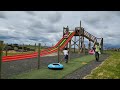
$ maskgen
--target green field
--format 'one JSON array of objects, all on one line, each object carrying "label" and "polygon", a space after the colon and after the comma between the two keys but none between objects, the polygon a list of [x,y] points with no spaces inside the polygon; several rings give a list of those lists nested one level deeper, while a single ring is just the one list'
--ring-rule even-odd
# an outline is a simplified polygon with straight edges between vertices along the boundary
[{"label": "green field", "polygon": [[91,74],[86,76],[85,78],[88,79],[120,79],[120,52],[112,51],[110,51],[106,52],[112,55],[105,61],[97,68],[92,71]]},{"label": "green field", "polygon": [[[17,52],[13,50],[9,50],[8,52],[7,50],[7,56],[19,55],[24,54],[29,54],[35,52],[33,51],[21,52]],[[26,46],[29,48],[34,49],[36,47],[34,46]],[[3,51],[2,56],[6,56],[6,51]],[[38,51],[38,47],[37,46],[35,51],[37,52]],[[41,47],[41,50],[46,49],[43,47]]]},{"label": "green field", "polygon": [[[7,56],[19,55],[24,54],[29,54],[34,52],[35,51],[23,52],[24,53],[20,52],[10,51],[8,51]],[[3,50],[2,56],[6,56],[6,52],[4,51]]]},{"label": "green field", "polygon": [[79,58],[77,58],[73,60],[69,61],[69,63],[65,64],[67,63],[62,62],[63,66],[64,64],[64,69],[62,70],[51,70],[46,67],[44,68],[42,68],[38,70],[34,70],[27,73],[23,73],[23,74],[16,75],[10,78],[11,79],[62,79],[67,75],[73,72],[77,69],[85,65],[86,63],[87,65],[90,61],[94,60],[94,55],[89,55]]}]

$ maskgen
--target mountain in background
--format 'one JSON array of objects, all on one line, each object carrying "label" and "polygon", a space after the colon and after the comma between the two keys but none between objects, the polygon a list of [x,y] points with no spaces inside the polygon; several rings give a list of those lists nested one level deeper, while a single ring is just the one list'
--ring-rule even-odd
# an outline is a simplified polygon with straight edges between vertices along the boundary
[{"label": "mountain in background", "polygon": [[104,48],[108,48],[106,49],[113,48],[120,48],[120,45],[116,45],[108,44],[104,44]]}]

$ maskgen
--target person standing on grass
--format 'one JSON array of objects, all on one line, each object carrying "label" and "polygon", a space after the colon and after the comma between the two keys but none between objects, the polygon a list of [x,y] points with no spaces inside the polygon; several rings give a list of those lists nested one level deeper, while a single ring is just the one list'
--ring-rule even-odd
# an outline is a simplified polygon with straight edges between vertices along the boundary
[{"label": "person standing on grass", "polygon": [[65,63],[68,63],[68,54],[69,52],[66,46],[65,49],[63,51],[64,55]]},{"label": "person standing on grass", "polygon": [[95,53],[95,57],[96,61],[100,61],[99,60],[100,48],[101,48],[100,43],[96,43],[96,46],[94,42]]}]

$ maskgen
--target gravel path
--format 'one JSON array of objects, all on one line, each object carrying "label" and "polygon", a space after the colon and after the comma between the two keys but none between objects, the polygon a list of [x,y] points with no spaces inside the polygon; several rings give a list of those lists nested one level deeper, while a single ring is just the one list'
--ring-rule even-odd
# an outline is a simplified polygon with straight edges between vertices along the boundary
[{"label": "gravel path", "polygon": [[[36,62],[38,62],[37,58],[33,58],[33,59],[17,60],[19,61],[6,62],[2,63],[2,78],[5,79],[11,77],[12,75],[16,75],[21,73],[28,72],[34,69],[37,69],[38,63]],[[46,68],[48,65],[49,64],[54,62],[55,63],[56,63],[58,59],[57,58],[59,57],[55,56],[48,56],[46,57],[41,57],[41,68],[45,68],[44,67]],[[80,57],[85,56],[81,54],[80,55],[78,54],[72,53],[71,56],[72,58],[70,59]],[[62,56],[61,54],[60,59],[62,59],[63,55]]]},{"label": "gravel path", "polygon": [[89,74],[90,74],[93,69],[100,65],[103,61],[109,57],[109,55],[107,54],[103,54],[102,58],[101,56],[99,62],[97,62],[94,60],[92,61],[88,64],[81,68],[80,68],[74,72],[65,77],[64,79],[83,79],[83,77],[84,77]]}]

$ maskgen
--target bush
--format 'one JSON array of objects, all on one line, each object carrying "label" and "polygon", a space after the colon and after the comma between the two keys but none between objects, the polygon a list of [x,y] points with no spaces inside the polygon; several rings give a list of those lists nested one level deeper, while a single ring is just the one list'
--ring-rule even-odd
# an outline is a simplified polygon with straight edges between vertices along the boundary
[{"label": "bush", "polygon": [[18,51],[18,47],[14,47],[14,50],[17,51]]}]

